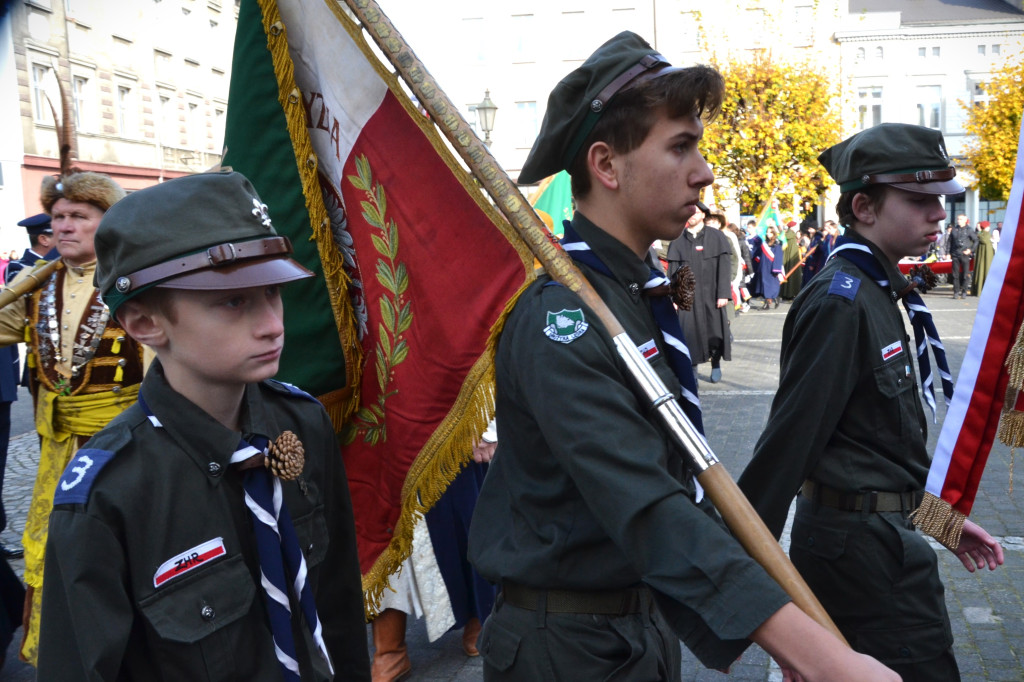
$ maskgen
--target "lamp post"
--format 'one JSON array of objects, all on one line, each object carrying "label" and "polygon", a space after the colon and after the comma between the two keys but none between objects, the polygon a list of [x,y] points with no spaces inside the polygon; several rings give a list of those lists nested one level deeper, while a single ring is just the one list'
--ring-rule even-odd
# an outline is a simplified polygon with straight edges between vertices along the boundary
[{"label": "lamp post", "polygon": [[494,128],[494,121],[496,112],[498,108],[489,97],[489,90],[485,90],[485,98],[476,107],[476,111],[480,127],[484,134],[484,145],[491,145],[490,133]]}]

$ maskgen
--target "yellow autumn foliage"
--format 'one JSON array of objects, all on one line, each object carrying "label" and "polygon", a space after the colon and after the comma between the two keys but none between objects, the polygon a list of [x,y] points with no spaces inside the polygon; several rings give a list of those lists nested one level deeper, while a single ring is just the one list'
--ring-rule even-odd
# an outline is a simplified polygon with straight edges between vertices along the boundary
[{"label": "yellow autumn foliage", "polygon": [[1022,115],[1024,111],[1024,51],[1006,58],[1001,67],[992,71],[992,79],[984,86],[990,100],[986,103],[973,106],[969,103],[961,101],[960,105],[968,112],[965,129],[969,136],[964,152],[973,169],[981,195],[990,200],[1008,200],[1013,179]]},{"label": "yellow autumn foliage", "polygon": [[790,63],[773,60],[770,55],[760,55],[749,61],[735,61],[716,65],[726,81],[725,94],[721,115],[706,128],[703,147],[717,177],[726,179],[739,200],[744,213],[755,213],[778,190],[787,190],[803,196],[816,196],[831,183],[825,170],[817,161],[817,157],[824,149],[841,141],[841,126],[838,108],[838,84],[831,82],[828,71],[813,63]]}]

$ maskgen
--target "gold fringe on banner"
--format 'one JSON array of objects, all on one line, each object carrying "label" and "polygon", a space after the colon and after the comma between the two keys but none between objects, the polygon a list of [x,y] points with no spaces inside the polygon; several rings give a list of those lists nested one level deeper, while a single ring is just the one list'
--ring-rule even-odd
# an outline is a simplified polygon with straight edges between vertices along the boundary
[{"label": "gold fringe on banner", "polygon": [[953,551],[959,545],[966,516],[953,508],[951,504],[925,491],[922,503],[910,516],[917,527],[926,534],[934,538],[947,548]]},{"label": "gold fringe on banner", "polygon": [[455,403],[441,424],[424,446],[410,468],[402,492],[402,508],[390,543],[362,579],[367,619],[372,619],[378,615],[384,590],[390,589],[389,578],[398,572],[412,551],[413,530],[416,523],[441,497],[450,483],[470,461],[473,447],[486,429],[494,412],[494,358],[498,341],[507,318],[519,297],[535,277],[530,277],[508,302],[491,329],[486,349],[470,371]]},{"label": "gold fringe on banner", "polygon": [[268,49],[271,54],[279,91],[279,101],[285,115],[310,220],[311,238],[316,243],[345,362],[347,388],[318,397],[326,406],[336,432],[340,432],[345,421],[359,406],[363,366],[362,348],[358,341],[354,314],[348,292],[350,281],[344,270],[343,258],[332,236],[329,219],[318,177],[318,161],[308,132],[301,94],[295,82],[294,66],[288,50],[287,32],[281,20],[280,13],[275,0],[259,0]]},{"label": "gold fringe on banner", "polygon": [[1024,324],[1018,331],[1016,339],[1013,346],[1007,356],[1005,363],[1009,376],[1009,385],[1013,387],[1017,391],[1024,389]]}]

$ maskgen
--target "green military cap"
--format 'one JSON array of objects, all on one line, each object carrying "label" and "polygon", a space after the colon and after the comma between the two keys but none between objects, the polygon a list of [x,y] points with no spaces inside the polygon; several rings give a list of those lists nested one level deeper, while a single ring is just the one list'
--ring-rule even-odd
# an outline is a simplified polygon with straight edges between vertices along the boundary
[{"label": "green military cap", "polygon": [[550,95],[540,132],[521,171],[518,182],[522,184],[534,183],[561,170],[568,170],[587,137],[593,129],[611,98],[619,91],[655,76],[678,70],[639,36],[629,31],[624,31],[602,45],[583,64],[560,81]]},{"label": "green military cap", "polygon": [[292,250],[291,241],[275,232],[266,209],[249,180],[239,173],[225,171],[184,176],[130,194],[107,210],[95,235],[97,258],[95,284],[112,313],[125,301],[152,287],[205,290],[230,289],[277,284],[313,276],[311,272],[288,257]]},{"label": "green military cap", "polygon": [[870,185],[885,184],[912,192],[937,195],[960,194],[965,188],[955,179],[956,171],[952,166],[940,131],[921,126],[898,123],[885,123],[864,130],[823,152],[818,159],[844,192],[862,189]]}]

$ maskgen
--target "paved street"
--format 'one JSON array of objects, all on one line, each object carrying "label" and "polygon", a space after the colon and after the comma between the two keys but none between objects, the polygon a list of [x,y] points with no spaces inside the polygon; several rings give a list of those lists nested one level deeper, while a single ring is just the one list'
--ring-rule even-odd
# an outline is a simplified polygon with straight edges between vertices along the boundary
[{"label": "paved street", "polygon": [[[968,574],[951,554],[937,545],[956,639],[956,652],[965,682],[1024,680],[1024,493],[1020,481],[1011,494],[1009,449],[998,443],[993,449],[972,517],[1003,542],[1007,563],[995,573]],[[752,311],[734,320],[733,362],[723,364],[723,381],[715,385],[706,382],[710,366],[702,366],[700,389],[710,443],[734,478],[742,471],[765,421],[778,378],[779,340],[788,303],[773,311]],[[17,545],[27,509],[38,452],[28,409],[30,402],[25,396],[16,405],[14,432],[22,434],[12,439],[3,496],[12,525],[0,537],[5,545]],[[433,644],[428,642],[422,621],[410,625],[409,641],[413,670],[412,680],[463,682],[482,679],[480,661],[462,655],[460,633],[450,633]],[[953,300],[947,285],[926,296],[947,349],[954,377],[958,371],[973,323],[977,299]],[[781,674],[758,647],[753,645],[727,676],[705,670],[684,650],[683,681],[741,680],[746,681],[781,680]],[[10,649],[0,682],[35,679],[30,668],[17,662],[14,648]],[[929,446],[933,446],[941,424],[930,427]],[[20,561],[12,564],[19,573],[24,569]],[[940,423],[945,412],[940,406]]]}]

